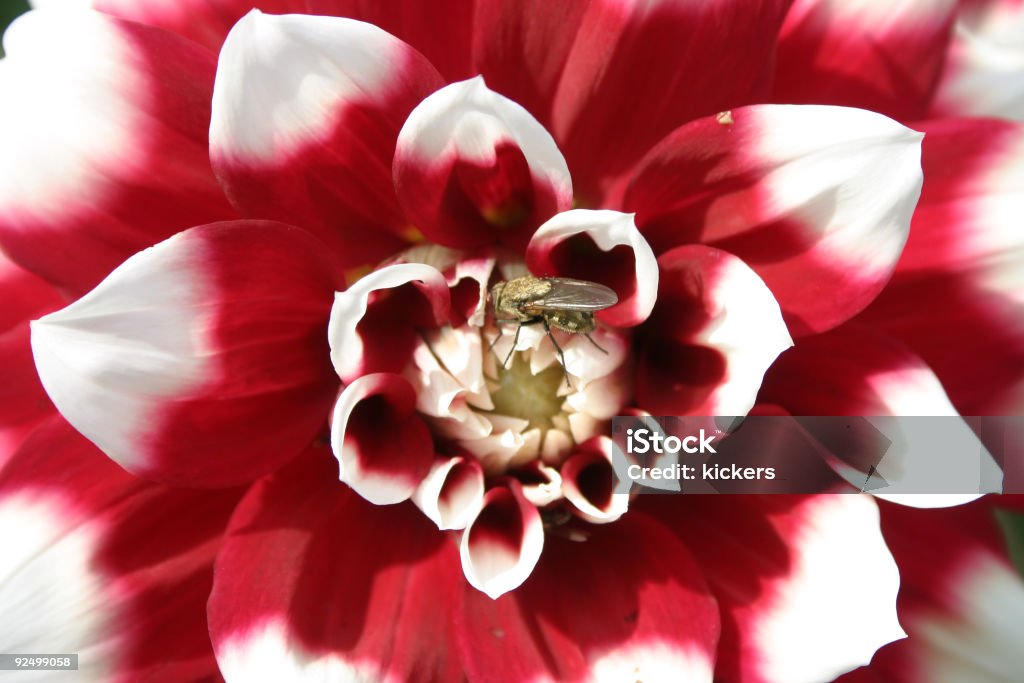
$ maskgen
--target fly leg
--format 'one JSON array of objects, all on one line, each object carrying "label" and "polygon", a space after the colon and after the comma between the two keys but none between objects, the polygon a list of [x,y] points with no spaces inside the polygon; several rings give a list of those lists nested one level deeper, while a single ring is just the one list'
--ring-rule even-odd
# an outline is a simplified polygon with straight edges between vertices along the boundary
[{"label": "fly leg", "polygon": [[593,339],[589,333],[585,334],[585,335],[592,345],[607,356],[608,351],[603,348]]},{"label": "fly leg", "polygon": [[567,386],[571,391],[573,388],[566,366],[563,350],[557,342],[552,332],[547,319],[545,318],[541,318],[546,334],[550,338],[560,360]]},{"label": "fly leg", "polygon": [[507,368],[509,361],[516,348],[517,343],[519,338],[522,327],[522,322],[517,327],[511,347],[507,355],[502,364],[502,368]]},{"label": "fly leg", "polygon": [[501,325],[501,321],[496,319],[495,324],[498,333],[496,337],[492,340],[488,348],[488,352],[494,349],[493,348],[503,335],[503,331]]}]

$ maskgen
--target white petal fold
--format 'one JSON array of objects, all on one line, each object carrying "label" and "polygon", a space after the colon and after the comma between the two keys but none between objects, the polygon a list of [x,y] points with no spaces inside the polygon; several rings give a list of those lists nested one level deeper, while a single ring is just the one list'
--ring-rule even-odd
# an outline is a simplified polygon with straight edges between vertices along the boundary
[{"label": "white petal fold", "polygon": [[[537,229],[527,249],[527,261],[534,275],[575,277],[579,279],[599,281],[615,289],[619,296],[619,303],[598,315],[600,319],[617,326],[632,326],[644,321],[650,315],[657,297],[659,276],[656,257],[651,247],[636,227],[634,215],[608,210],[575,209],[558,214]],[[577,263],[563,263],[562,251],[570,241],[584,249],[590,247],[594,255],[577,259]],[[632,251],[632,261],[616,258],[611,252],[623,247]],[[592,243],[588,246],[581,238]]]},{"label": "white petal fold", "polygon": [[331,349],[331,359],[337,373],[344,380],[359,376],[365,353],[364,341],[358,331],[359,324],[366,312],[371,298],[375,293],[413,283],[422,283],[427,290],[433,293],[447,292],[447,284],[443,275],[433,267],[412,263],[404,263],[385,267],[369,274],[360,279],[343,292],[337,292],[328,327],[328,337]]},{"label": "white petal fold", "polygon": [[484,498],[484,482],[482,469],[477,461],[471,457],[457,456],[436,461],[431,470],[413,496],[412,500],[428,518],[436,524],[440,530],[457,530],[464,529],[479,510]]},{"label": "white petal fold", "polygon": [[485,494],[482,509],[463,534],[460,549],[463,571],[470,584],[495,599],[521,585],[531,574],[540,557],[544,542],[544,530],[540,515],[535,506],[527,501],[517,481],[508,480],[506,485],[493,488]]},{"label": "white petal fold", "polygon": [[552,137],[534,117],[520,105],[488,88],[481,75],[469,80],[450,84],[426,98],[410,115],[399,136],[396,168],[406,156],[428,165],[435,165],[453,157],[481,163],[493,162],[496,147],[505,142],[513,143],[521,149],[533,174],[549,182],[560,199],[571,202],[572,194],[571,176],[565,160]]}]

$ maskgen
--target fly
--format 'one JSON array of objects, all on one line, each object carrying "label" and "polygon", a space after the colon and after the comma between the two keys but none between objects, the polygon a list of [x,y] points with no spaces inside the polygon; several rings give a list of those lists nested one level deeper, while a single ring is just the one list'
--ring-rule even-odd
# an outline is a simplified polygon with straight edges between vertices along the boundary
[{"label": "fly", "polygon": [[522,326],[541,323],[559,355],[567,383],[569,379],[563,352],[550,330],[555,329],[574,334],[582,334],[602,352],[607,353],[589,336],[596,328],[595,312],[609,308],[618,302],[618,297],[612,289],[598,283],[567,278],[537,277],[528,275],[495,284],[490,291],[490,297],[501,337],[501,323],[518,323],[512,346],[502,365],[506,367],[516,346]]}]

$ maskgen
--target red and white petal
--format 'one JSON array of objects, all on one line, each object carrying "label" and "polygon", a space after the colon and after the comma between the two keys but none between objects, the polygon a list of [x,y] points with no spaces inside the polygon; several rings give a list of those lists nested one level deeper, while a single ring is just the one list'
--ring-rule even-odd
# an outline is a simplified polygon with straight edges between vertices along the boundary
[{"label": "red and white petal", "polygon": [[901,619],[910,637],[897,648],[884,648],[872,663],[871,669],[885,675],[885,679],[909,683],[950,683],[961,681],[1014,681],[1024,666],[1024,657],[1019,646],[1024,621],[1024,583],[1007,556],[1006,544],[992,512],[1011,497],[989,497],[967,506],[938,511],[921,511],[887,505],[882,508],[883,530],[901,569],[902,585],[900,599]]},{"label": "red and white petal", "polygon": [[1024,125],[988,120],[948,120],[927,124],[923,158],[926,182],[905,251],[893,279],[879,297],[858,319],[902,341],[934,369],[955,405],[964,414],[1019,414],[1024,403],[1024,268],[1024,234],[1019,228],[1024,201]]},{"label": "red and white petal", "polygon": [[952,42],[932,109],[932,116],[980,116],[1024,120],[1024,80],[1020,77],[1024,66],[1024,5],[1014,0],[996,0],[989,2],[963,2],[955,25]]},{"label": "red and white petal", "polygon": [[331,423],[331,447],[340,465],[339,478],[367,500],[378,505],[395,504],[409,499],[428,475],[435,454],[429,430],[416,411],[416,396],[410,384],[399,375],[380,373],[360,377],[347,386],[338,399]]},{"label": "red and white petal", "polygon": [[555,3],[479,3],[477,18],[476,65],[496,90],[522,103],[551,131],[568,160],[581,206],[599,206],[609,183],[625,172],[665,134],[687,121],[731,107],[764,100],[770,83],[776,32],[789,2],[769,0],[754,7],[742,0],[724,0],[712,3],[622,0],[600,0],[590,3],[574,1]]},{"label": "red and white petal", "polygon": [[818,683],[868,662],[878,647],[904,636],[896,617],[896,597],[900,582],[896,566],[879,529],[879,511],[870,496],[839,494],[808,496],[644,496],[634,502],[627,519],[641,509],[655,514],[684,540],[702,568],[723,613],[723,630],[716,679],[728,683]]},{"label": "red and white petal", "polygon": [[111,15],[178,33],[199,43],[217,52],[230,29],[237,21],[255,6],[264,11],[279,13],[290,11],[303,11],[305,3],[300,0],[177,0],[173,2],[161,0],[53,0],[31,0],[34,7],[65,7],[84,4]]},{"label": "red and white petal", "polygon": [[234,217],[211,171],[206,140],[215,56],[196,44],[160,30],[115,19],[90,10],[38,11],[21,16],[4,35],[5,58],[0,64],[0,91],[7,103],[0,113],[0,244],[12,259],[45,279],[76,294],[88,290],[131,254],[192,225]]},{"label": "red and white petal", "polygon": [[624,197],[625,210],[637,211],[636,223],[658,253],[680,244],[699,241],[738,255],[760,275],[781,304],[789,327],[798,335],[830,329],[863,309],[887,283],[906,241],[910,220],[923,183],[920,162],[921,135],[873,112],[839,107],[766,105],[732,110],[728,117],[708,117],[678,129],[649,154],[639,167]]},{"label": "red and white petal", "polygon": [[450,458],[437,460],[414,494],[412,498],[421,511],[442,530],[463,530],[476,515],[482,505],[484,494],[484,481],[482,468],[474,457],[456,456]]},{"label": "red and white petal", "polygon": [[391,163],[398,131],[414,106],[443,82],[424,57],[407,44],[372,25],[344,18],[301,15],[271,16],[253,10],[232,29],[221,52],[213,95],[210,153],[215,170],[232,202],[248,216],[283,220],[311,230],[336,252],[336,256],[345,267],[376,263],[407,245],[405,220],[397,204],[391,178]]},{"label": "red and white petal", "polygon": [[609,210],[575,209],[558,214],[539,227],[528,244],[526,258],[531,272],[539,276],[563,276],[605,284],[616,291],[620,300],[614,307],[598,313],[599,319],[608,324],[620,327],[635,326],[647,319],[653,309],[658,290],[658,268],[654,253],[635,225],[633,215]]},{"label": "red and white petal", "polygon": [[563,495],[562,487],[563,481],[559,470],[549,466],[541,460],[534,460],[521,467],[515,468],[514,473],[515,479],[521,484],[523,496],[527,501],[537,507],[542,508],[562,499]]},{"label": "red and white petal", "polygon": [[384,267],[361,278],[345,291],[336,293],[328,330],[331,358],[337,374],[346,382],[368,373],[385,371],[398,372],[404,368],[413,352],[419,339],[418,329],[437,327],[447,322],[450,309],[449,291],[444,276],[433,267],[415,263],[404,263]]},{"label": "red and white petal", "polygon": [[542,520],[536,507],[526,500],[518,481],[508,479],[505,485],[492,487],[485,495],[479,512],[463,532],[460,549],[463,572],[471,585],[494,599],[520,586],[530,575],[541,556],[545,536]]},{"label": "red and white petal", "polygon": [[976,558],[970,567],[965,567],[950,590],[960,604],[954,614],[904,617],[910,637],[904,646],[904,657],[888,666],[897,665],[900,673],[911,673],[914,683],[959,683],[965,681],[1000,681],[1008,683],[1017,679],[1024,668],[1024,655],[1019,645],[1024,634],[1021,624],[1024,619],[1024,588],[1019,573],[1004,561]]},{"label": "red and white petal", "polygon": [[456,549],[411,505],[380,507],[369,504],[346,487],[338,484],[333,460],[325,449],[313,449],[308,455],[256,484],[237,508],[218,559],[209,607],[210,632],[222,674],[228,682],[277,682],[458,680],[460,671],[449,624],[451,608],[463,583]]},{"label": "red and white petal", "polygon": [[147,477],[198,486],[217,486],[245,481],[272,470],[301,451],[324,426],[338,383],[330,366],[326,330],[332,293],[339,283],[319,243],[303,230],[271,222],[235,221],[196,227],[130,258],[88,295],[32,324],[32,347],[39,376],[51,399],[70,423],[126,469]]},{"label": "red and white petal", "polygon": [[[795,683],[823,680],[868,662],[877,648],[904,635],[896,616],[895,599],[900,583],[896,565],[879,531],[877,508],[870,498],[852,495],[813,498],[797,512],[803,519],[793,520],[791,527],[777,526],[792,551],[793,564],[787,576],[778,577],[754,604],[736,605],[734,611],[742,633],[754,634],[751,650],[760,654],[745,661],[762,680]],[[833,624],[834,629],[822,630],[822,624]],[[870,590],[850,590],[867,585]]]},{"label": "red and white petal", "polygon": [[56,416],[36,432],[0,473],[0,534],[6,547],[0,557],[0,648],[7,652],[80,654],[76,680],[122,683],[141,680],[205,680],[218,674],[206,629],[205,606],[212,581],[212,566],[227,519],[242,492],[234,490],[207,492],[176,490],[144,483],[124,472]]},{"label": "red and white petal", "polygon": [[598,436],[580,445],[562,466],[561,471],[563,482],[562,486],[565,497],[574,507],[581,518],[593,523],[602,524],[617,520],[627,511],[629,503],[629,495],[614,493],[617,479],[612,464],[612,442],[608,436]]},{"label": "red and white petal", "polygon": [[654,415],[745,415],[753,405],[765,372],[780,354],[793,344],[777,302],[758,275],[739,259],[722,251],[693,244],[669,251],[660,258],[661,279],[658,301],[650,320],[640,333],[636,382],[637,404]]},{"label": "red and white petal", "polygon": [[912,226],[911,234],[897,268],[897,279],[903,275],[956,271],[969,271],[981,266],[990,266],[993,280],[1005,258],[1019,256],[1024,249],[1024,239],[1013,221],[1024,206],[1024,124],[993,120],[965,119],[945,119],[920,124],[926,135],[922,151],[922,164],[926,179]]},{"label": "red and white petal", "polygon": [[540,223],[572,205],[573,193],[568,167],[552,136],[521,106],[488,88],[481,77],[451,84],[428,97],[413,110],[399,134],[393,167],[396,192],[408,219],[433,242],[459,248],[476,247],[499,241],[521,248]]},{"label": "red and white petal", "polygon": [[852,2],[832,2],[828,0],[797,0],[790,9],[780,33],[772,101],[796,104],[828,104],[863,108],[905,121],[923,118],[927,113],[944,61],[957,4],[956,0],[921,2],[917,0],[859,0]]},{"label": "red and white petal", "polygon": [[[488,254],[460,259],[454,267],[453,272],[447,277],[453,300],[453,308],[452,327],[461,326],[463,317],[470,326],[483,327],[486,320],[488,287],[497,260]],[[455,313],[462,317],[456,317]]]},{"label": "red and white petal", "polygon": [[406,263],[419,263],[434,267],[445,275],[451,298],[450,326],[457,329],[468,323],[474,327],[482,327],[486,318],[488,286],[497,261],[490,249],[469,253],[430,243],[425,243],[408,249],[393,260],[389,260],[387,264]]},{"label": "red and white petal", "polygon": [[953,416],[957,414],[937,377],[925,363],[899,343],[863,326],[850,323],[827,333],[801,339],[794,349],[783,355],[766,374],[761,399],[783,406],[791,415],[914,415]]},{"label": "red and white petal", "polygon": [[[868,328],[851,323],[824,334],[801,339],[794,349],[783,355],[767,373],[759,398],[782,406],[792,415],[838,415],[871,416],[865,419],[893,443],[875,469],[888,485],[874,493],[884,498],[916,507],[953,506],[978,497],[985,482],[999,469],[968,423],[960,420],[938,377],[921,359],[898,342]],[[885,416],[935,416],[947,419],[942,454],[936,452],[934,436],[917,422],[903,422]]]},{"label": "red and white petal", "polygon": [[416,394],[411,385],[399,375],[380,373],[360,377],[347,386],[338,398],[331,421],[331,448],[340,465],[338,478],[353,488],[358,495],[376,505],[391,505],[409,500],[429,473],[434,454],[429,428],[416,413]]},{"label": "red and white petal", "polygon": [[475,0],[447,0],[442,3],[424,3],[417,0],[392,0],[388,2],[373,0],[304,0],[304,12],[348,17],[369,23],[379,27],[411,45],[426,56],[448,82],[467,78],[477,72],[470,65],[470,48],[475,8]]},{"label": "red and white petal", "polygon": [[544,555],[530,580],[508,595],[493,601],[474,591],[466,591],[456,617],[458,644],[470,680],[589,681],[606,682],[623,681],[711,683],[719,631],[719,612],[687,547],[661,526],[644,515],[627,515],[616,523],[593,528],[585,542],[577,542],[552,534],[546,545]]}]

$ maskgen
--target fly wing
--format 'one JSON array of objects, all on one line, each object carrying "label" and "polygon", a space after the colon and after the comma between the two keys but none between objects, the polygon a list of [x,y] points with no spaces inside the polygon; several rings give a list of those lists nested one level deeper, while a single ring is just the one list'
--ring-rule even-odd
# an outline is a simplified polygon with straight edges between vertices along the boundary
[{"label": "fly wing", "polygon": [[566,278],[543,278],[552,285],[550,290],[540,298],[529,303],[529,308],[562,310],[567,311],[599,311],[615,305],[618,301],[617,295],[612,289],[597,283]]}]

